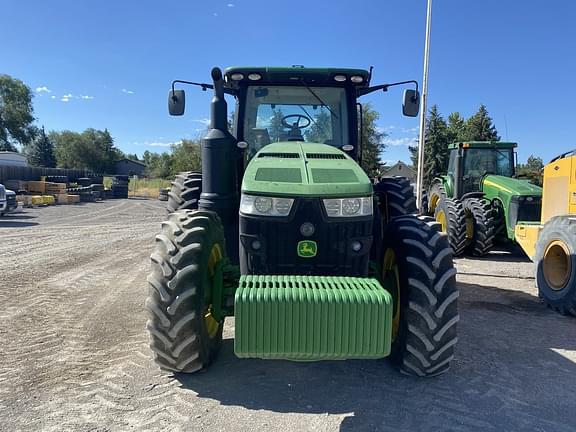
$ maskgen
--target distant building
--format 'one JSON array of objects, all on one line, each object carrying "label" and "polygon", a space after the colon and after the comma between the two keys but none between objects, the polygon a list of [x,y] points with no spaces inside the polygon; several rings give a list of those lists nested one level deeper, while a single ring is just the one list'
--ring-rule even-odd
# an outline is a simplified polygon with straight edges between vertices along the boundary
[{"label": "distant building", "polygon": [[389,167],[383,167],[382,174],[383,177],[387,177],[400,176],[408,178],[412,182],[416,182],[416,171],[411,167],[400,161],[397,162],[397,163]]},{"label": "distant building", "polygon": [[146,166],[144,162],[128,159],[125,158],[117,161],[115,166],[116,170],[115,174],[120,175],[129,175],[131,176],[136,175],[140,177],[146,176],[145,175]]},{"label": "distant building", "polygon": [[26,156],[16,152],[0,151],[0,166],[10,166],[27,167],[28,165]]}]

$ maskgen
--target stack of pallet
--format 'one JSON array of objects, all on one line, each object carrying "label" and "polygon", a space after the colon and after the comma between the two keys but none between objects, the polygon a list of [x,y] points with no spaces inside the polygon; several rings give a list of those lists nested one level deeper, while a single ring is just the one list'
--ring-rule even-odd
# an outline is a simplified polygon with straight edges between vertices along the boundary
[{"label": "stack of pallet", "polygon": [[48,195],[54,195],[55,197],[59,195],[67,193],[66,192],[66,186],[68,186],[64,183],[59,183],[45,182],[45,193]]},{"label": "stack of pallet", "polygon": [[28,181],[27,187],[28,193],[33,194],[40,194],[42,195],[46,193],[46,182],[44,181]]}]

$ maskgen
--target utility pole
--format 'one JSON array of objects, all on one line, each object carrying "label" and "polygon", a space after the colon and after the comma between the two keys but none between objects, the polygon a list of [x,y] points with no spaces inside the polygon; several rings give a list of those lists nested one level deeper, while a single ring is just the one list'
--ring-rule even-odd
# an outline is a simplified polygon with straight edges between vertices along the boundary
[{"label": "utility pole", "polygon": [[427,106],[428,81],[429,59],[430,32],[432,7],[432,0],[427,0],[426,36],[425,39],[424,60],[423,81],[421,100],[420,125],[419,135],[418,158],[417,187],[417,203],[418,209],[422,212],[426,210],[421,208],[422,204],[423,188],[424,158],[424,153]]}]

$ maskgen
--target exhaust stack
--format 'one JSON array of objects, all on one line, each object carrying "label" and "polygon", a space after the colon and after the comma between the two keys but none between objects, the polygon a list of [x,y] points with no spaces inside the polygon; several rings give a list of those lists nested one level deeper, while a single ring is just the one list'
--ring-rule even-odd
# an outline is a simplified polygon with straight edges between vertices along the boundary
[{"label": "exhaust stack", "polygon": [[238,214],[239,202],[237,178],[237,162],[239,154],[235,139],[228,130],[227,117],[227,105],[224,95],[224,82],[221,69],[214,67],[211,73],[214,84],[214,96],[211,103],[211,114],[210,129],[202,141],[202,191],[199,203],[199,208],[216,212],[222,220],[225,232],[227,255],[232,262],[238,262]]}]

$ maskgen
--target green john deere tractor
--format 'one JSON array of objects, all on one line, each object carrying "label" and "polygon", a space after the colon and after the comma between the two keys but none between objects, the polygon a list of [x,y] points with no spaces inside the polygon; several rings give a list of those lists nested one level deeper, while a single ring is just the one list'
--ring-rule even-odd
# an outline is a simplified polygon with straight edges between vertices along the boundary
[{"label": "green john deere tractor", "polygon": [[542,189],[524,180],[515,178],[515,153],[516,143],[502,142],[475,141],[450,144],[450,157],[446,175],[434,179],[428,194],[428,214],[433,215],[448,235],[455,256],[460,255],[466,252],[475,256],[484,256],[492,247],[496,237],[515,241],[515,226],[519,221],[532,222],[539,222],[542,197]]},{"label": "green john deere tractor", "polygon": [[[210,129],[202,144],[202,173],[183,173],[175,179],[169,197],[169,214],[155,243],[146,304],[149,311],[148,329],[157,364],[167,371],[192,373],[208,366],[216,357],[221,344],[224,318],[235,316],[235,352],[238,357],[311,361],[316,360],[391,357],[403,372],[423,376],[439,375],[447,370],[453,357],[458,319],[455,272],[448,240],[432,217],[415,216],[415,199],[409,183],[403,178],[388,178],[374,186],[360,167],[362,144],[358,133],[362,120],[358,97],[407,82],[370,86],[370,71],[353,69],[335,69],[243,67],[227,69],[223,75],[219,68],[212,69],[212,84],[191,83],[213,91]],[[418,89],[404,90],[404,115],[416,116],[418,111]],[[170,114],[183,115],[185,93],[173,87],[169,94]],[[226,94],[236,99],[234,135],[228,130]]]}]

